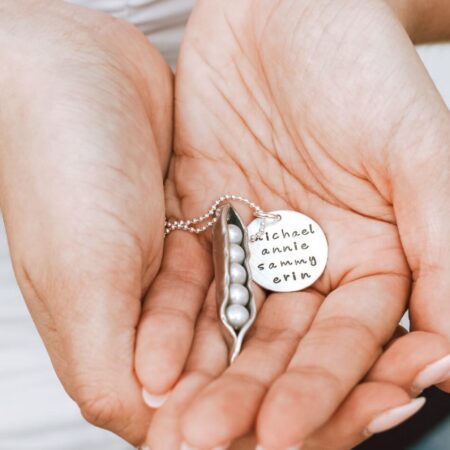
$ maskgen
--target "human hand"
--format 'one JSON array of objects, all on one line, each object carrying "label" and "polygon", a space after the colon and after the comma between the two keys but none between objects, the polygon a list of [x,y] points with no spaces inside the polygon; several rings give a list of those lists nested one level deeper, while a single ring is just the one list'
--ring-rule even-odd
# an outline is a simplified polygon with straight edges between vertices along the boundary
[{"label": "human hand", "polygon": [[163,180],[172,140],[172,74],[158,53],[135,28],[112,17],[56,1],[20,1],[2,2],[0,9],[1,110],[0,115],[0,198],[14,265],[19,284],[57,372],[66,390],[79,405],[84,416],[92,423],[110,429],[134,444],[142,443],[151,415],[141,398],[141,389],[134,373],[135,330],[141,313],[141,297],[159,269],[163,243],[164,213]]},{"label": "human hand", "polygon": [[[318,220],[329,238],[330,256],[326,273],[313,289],[291,294],[257,294],[262,309],[239,359],[215,381],[208,385],[184,412],[180,433],[171,438],[175,445],[181,437],[195,447],[214,448],[248,432],[256,421],[258,438],[264,448],[286,448],[309,438],[331,418],[346,396],[366,374],[393,333],[409,299],[412,275],[415,282],[410,305],[414,327],[446,335],[450,307],[443,300],[449,287],[444,271],[448,264],[448,244],[440,238],[448,234],[448,170],[448,111],[421,63],[405,31],[390,9],[381,1],[317,1],[247,2],[239,8],[231,2],[198,2],[186,34],[177,71],[175,154],[167,187],[169,216],[188,218],[204,213],[215,199],[227,192],[250,198],[266,210],[294,208]],[[221,374],[226,365],[226,348],[215,332],[210,248],[208,238],[175,233],[168,238],[164,265],[148,296],[138,339],[137,372],[144,386],[151,394],[164,394],[172,388],[184,371],[194,385]],[[200,352],[190,346],[194,335],[209,352],[199,361]],[[202,307],[204,319],[197,317]]]},{"label": "human hand", "polygon": [[[352,390],[327,423],[309,436],[301,450],[350,449],[373,434],[386,430],[402,422],[413,415],[423,404],[423,399],[414,398],[417,394],[417,380],[422,380],[439,366],[442,366],[443,358],[448,359],[448,343],[444,338],[432,333],[420,332],[405,333],[399,326],[397,331],[365,378]],[[161,409],[156,412],[152,419],[148,442],[151,449],[180,449],[181,430],[180,421],[184,412],[203,388],[214,379],[214,374],[203,371],[207,365],[204,361],[214,356],[214,351],[221,346],[221,336],[217,333],[209,336],[214,338],[207,344],[202,341],[202,337],[197,334],[193,345],[192,354],[196,356],[188,362],[188,372],[176,386]],[[237,439],[230,445],[229,450],[254,450],[256,443],[256,438],[253,431]],[[199,321],[204,330],[207,320],[202,316]],[[181,450],[189,450],[183,446]]]}]

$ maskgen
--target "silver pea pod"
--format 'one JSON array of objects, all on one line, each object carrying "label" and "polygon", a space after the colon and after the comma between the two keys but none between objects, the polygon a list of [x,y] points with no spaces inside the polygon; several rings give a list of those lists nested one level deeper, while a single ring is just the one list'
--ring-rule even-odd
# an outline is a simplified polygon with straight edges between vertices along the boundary
[{"label": "silver pea pod", "polygon": [[230,364],[236,359],[241,349],[245,335],[255,320],[257,312],[251,284],[252,280],[249,262],[250,254],[249,250],[247,229],[236,211],[230,204],[225,204],[222,208],[218,219],[213,230],[213,252],[215,272],[217,309],[225,338],[229,348],[229,358]]}]

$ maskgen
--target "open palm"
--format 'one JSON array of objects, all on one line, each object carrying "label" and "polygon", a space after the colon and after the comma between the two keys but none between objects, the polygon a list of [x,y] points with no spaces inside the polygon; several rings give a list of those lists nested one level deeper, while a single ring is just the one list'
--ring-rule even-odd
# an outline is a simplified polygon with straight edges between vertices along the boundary
[{"label": "open palm", "polygon": [[[438,171],[450,158],[444,151],[448,129],[448,112],[420,63],[412,45],[387,6],[378,1],[340,2],[315,1],[247,2],[238,8],[231,1],[198,1],[185,38],[177,72],[176,109],[176,148],[167,185],[167,208],[169,216],[187,218],[203,214],[216,199],[226,193],[243,195],[267,210],[282,209],[300,210],[322,225],[330,245],[329,263],[323,276],[312,288],[296,293],[271,294],[258,290],[259,316],[238,360],[226,370],[227,351],[215,321],[215,314],[210,235],[196,236],[178,232],[168,236],[162,270],[149,292],[138,342],[137,367],[139,376],[148,392],[161,395],[172,388],[184,370],[190,391],[200,393],[183,414],[182,433],[186,441],[198,448],[215,448],[251,431],[256,419],[258,439],[265,448],[286,448],[305,440],[326,423],[356,384],[365,376],[392,335],[409,299],[412,273],[417,280],[413,294],[413,314],[419,327],[430,330],[438,305],[428,307],[422,317],[424,289],[433,301],[446,282],[438,278],[439,268],[429,277],[428,272],[439,250],[432,240],[434,233],[448,233],[448,221],[436,222],[433,230],[426,221],[434,212],[448,215],[448,205],[430,197],[425,180],[435,179],[434,190],[448,189],[448,175]],[[251,212],[235,205],[248,221]],[[173,446],[180,437],[172,436]]]}]

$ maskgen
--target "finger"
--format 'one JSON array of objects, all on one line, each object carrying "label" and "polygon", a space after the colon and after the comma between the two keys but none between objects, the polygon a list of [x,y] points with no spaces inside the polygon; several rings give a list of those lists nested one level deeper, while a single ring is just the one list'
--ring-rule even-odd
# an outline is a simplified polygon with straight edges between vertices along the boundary
[{"label": "finger", "polygon": [[[450,236],[450,206],[448,200],[450,193],[450,178],[448,170],[442,170],[450,162],[448,148],[450,133],[448,118],[448,110],[441,99],[433,103],[433,127],[426,129],[423,134],[423,140],[419,142],[402,142],[402,147],[391,154],[394,159],[396,177],[393,178],[393,201],[403,245],[415,280],[410,303],[410,314],[412,329],[437,333],[445,337],[450,341],[450,329],[448,325],[450,316],[450,278],[447,271],[450,266],[450,240],[446,237]],[[414,157],[404,151],[405,147],[413,149]],[[441,386],[450,393],[450,381]]]},{"label": "finger", "polygon": [[168,397],[167,402],[155,413],[147,434],[146,444],[153,450],[177,450],[181,449],[182,439],[180,429],[180,418],[182,413],[200,391],[226,368],[228,363],[228,350],[218,325],[215,301],[215,285],[213,284],[208,292],[207,298],[200,314],[196,327],[195,337],[193,341],[192,348],[182,377]]},{"label": "finger", "polygon": [[194,448],[214,448],[224,442],[231,442],[252,430],[261,403],[272,381],[285,370],[298,344],[300,338],[309,327],[324,297],[312,290],[300,293],[272,294],[266,299],[251,333],[240,356],[219,378],[207,386],[188,407],[182,419],[182,432],[185,441]]},{"label": "finger", "polygon": [[[364,382],[354,389],[329,421],[308,439],[304,448],[334,448],[337,442],[341,448],[352,448],[368,436],[368,429],[372,420],[392,408],[396,408],[401,405],[407,405],[410,400],[406,398],[405,393],[410,397],[415,396],[419,393],[413,390],[414,381],[424,370],[429,371],[428,366],[442,367],[441,361],[449,360],[446,340],[442,336],[421,332],[413,332],[396,339],[394,343],[379,358],[367,376]],[[404,416],[389,414],[382,423],[382,429],[379,424],[376,432],[381,432],[393,427],[402,419],[406,420],[415,409],[412,405],[410,411],[407,407]],[[387,420],[391,415],[392,421]]]},{"label": "finger", "polygon": [[334,450],[354,448],[357,444],[366,439],[372,434],[385,431],[398,425],[418,412],[425,402],[424,398],[411,399],[407,393],[399,387],[389,383],[373,382],[365,382],[356,387],[325,426],[315,432],[304,444],[301,450],[307,450],[331,448]]},{"label": "finger", "polygon": [[378,381],[398,385],[414,396],[418,395],[425,389],[446,380],[450,377],[450,345],[444,337],[432,333],[422,332],[411,332],[395,341],[382,355],[371,369],[367,376],[367,381]]},{"label": "finger", "polygon": [[[171,394],[166,404],[157,412],[149,430],[148,439],[151,448],[164,450],[173,448],[178,450],[183,441],[181,432],[180,419],[184,411],[192,403],[199,392],[226,369],[228,362],[228,354],[230,350],[225,343],[218,322],[215,295],[215,284],[211,288],[197,324],[193,346],[186,367],[184,375]],[[259,309],[264,298],[264,292],[256,287],[254,292],[257,309]],[[224,442],[219,442],[217,446],[222,446]]]},{"label": "finger", "polygon": [[[262,404],[257,423],[257,434],[263,447],[268,448],[288,448],[301,442],[328,420],[353,387],[368,371],[380,353],[382,347],[392,335],[403,311],[408,291],[408,281],[406,277],[394,275],[376,275],[347,283],[334,291],[326,298],[311,328],[301,342],[286,371],[273,385]],[[277,433],[281,428],[284,433]]]},{"label": "finger", "polygon": [[196,321],[211,283],[212,273],[211,257],[206,245],[203,245],[197,236],[174,232],[166,238],[165,253],[161,269],[152,285],[144,302],[142,318],[138,330],[136,354],[136,372],[146,392],[146,399],[150,406],[156,407],[175,384],[183,369],[191,347]]}]

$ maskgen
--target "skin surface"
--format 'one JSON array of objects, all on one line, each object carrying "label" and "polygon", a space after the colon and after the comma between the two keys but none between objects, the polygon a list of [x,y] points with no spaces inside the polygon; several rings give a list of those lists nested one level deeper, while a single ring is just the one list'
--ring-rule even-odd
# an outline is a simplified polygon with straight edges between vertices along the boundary
[{"label": "skin surface", "polygon": [[[414,332],[404,335],[404,329],[390,343],[364,380],[356,386],[328,422],[309,437],[304,443],[303,450],[346,450],[355,446],[368,437],[365,430],[369,422],[375,417],[393,407],[406,404],[416,394],[412,394],[412,382],[415,377],[424,367],[448,354],[449,348],[448,342],[443,338],[434,334],[421,332]],[[211,382],[215,375],[205,371],[204,358],[212,358],[221,343],[220,334],[210,336],[209,345],[203,344],[200,334],[196,336],[188,365],[189,369],[175,388],[162,408],[157,411],[153,418],[147,440],[151,449],[180,449],[181,436],[180,417],[201,390]],[[251,450],[255,448],[256,438],[253,432],[232,442],[229,450]],[[202,315],[199,320],[199,328],[203,330],[207,329],[208,318]],[[406,353],[409,357],[405,358]]]},{"label": "skin surface", "polygon": [[[299,293],[258,295],[261,311],[241,357],[226,371],[226,349],[216,328],[209,235],[197,237],[176,232],[167,239],[163,266],[148,295],[138,338],[136,366],[139,378],[149,393],[162,394],[173,388],[181,376],[191,400],[175,413],[158,413],[174,422],[170,439],[151,426],[148,438],[154,448],[175,448],[182,439],[194,448],[210,449],[238,438],[256,426],[257,440],[266,450],[283,449],[312,438],[339,410],[340,405],[373,365],[393,333],[409,299],[413,328],[439,335],[448,343],[449,283],[445,271],[449,264],[450,245],[443,237],[450,233],[448,197],[450,187],[449,114],[402,26],[390,8],[380,1],[254,1],[238,7],[225,1],[199,1],[188,26],[177,71],[175,149],[166,189],[168,216],[186,218],[202,214],[223,193],[237,193],[251,199],[265,209],[298,209],[321,223],[330,243],[330,258],[326,273],[313,288]],[[236,205],[248,221],[249,211]]]},{"label": "skin surface", "polygon": [[446,0],[388,0],[387,2],[394,10],[401,20],[412,40],[417,44],[431,42],[441,41],[450,39],[450,3]]},{"label": "skin surface", "polygon": [[[231,12],[223,1],[200,2],[182,53],[177,98],[177,149],[168,183],[168,214],[180,218],[202,213],[216,197],[227,191],[245,194],[267,208],[283,206],[304,211],[319,220],[335,243],[343,236],[342,248],[335,248],[331,266],[318,288],[298,295],[268,297],[241,364],[210,385],[226,369],[226,349],[217,328],[213,294],[206,295],[212,278],[209,239],[175,234],[167,240],[167,254],[159,277],[154,282],[146,301],[137,362],[139,377],[150,391],[160,393],[173,386],[183,371],[183,381],[152,424],[148,439],[161,449],[178,448],[181,438],[211,443],[234,437],[251,430],[259,405],[272,382],[284,371],[303,336],[309,337],[311,351],[328,363],[330,334],[338,351],[333,354],[343,388],[352,391],[341,406],[337,389],[330,392],[328,410],[334,411],[325,425],[314,409],[301,405],[314,422],[306,444],[321,449],[339,442],[343,449],[362,439],[362,431],[373,415],[408,401],[408,385],[422,367],[448,353],[447,341],[433,333],[418,334],[414,359],[393,374],[392,369],[412,347],[398,344],[396,353],[385,352],[363,383],[353,387],[369,368],[392,333],[407,298],[409,270],[398,239],[396,205],[406,204],[422,193],[428,201],[436,192],[440,195],[431,206],[439,211],[435,225],[427,227],[410,212],[403,219],[415,239],[432,254],[422,267],[419,255],[407,254],[417,275],[437,271],[433,292],[446,296],[439,269],[449,263],[435,256],[448,253],[440,238],[438,252],[430,243],[429,229],[438,236],[444,235],[449,182],[441,172],[448,162],[437,150],[448,143],[445,127],[449,116],[396,21],[372,2],[342,2],[337,9],[326,2],[278,2],[271,18],[272,2],[251,2]],[[152,414],[143,403],[133,367],[135,331],[141,312],[141,298],[160,267],[164,213],[162,183],[171,143],[171,74],[161,57],[133,27],[104,15],[51,0],[5,0],[0,7],[0,90],[3,94],[0,112],[0,201],[19,283],[59,376],[89,422],[112,430],[134,444],[142,442]],[[446,305],[433,299],[424,306],[417,294],[417,326],[432,331],[445,329]],[[406,182],[406,194],[394,186],[387,165]],[[314,317],[320,331],[315,335],[305,334]],[[371,73],[381,58],[389,73]],[[211,389],[206,400],[192,401],[204,388]],[[414,149],[426,148],[424,169]],[[353,364],[344,365],[350,350],[358,355]],[[411,171],[418,173],[416,189],[411,189]],[[418,201],[418,218],[423,214],[427,201]],[[303,389],[322,389],[310,385],[313,366]],[[194,409],[180,422],[188,404]],[[344,309],[325,306],[336,300]],[[374,35],[388,29],[386,40]],[[391,49],[390,36],[401,43]],[[343,47],[333,48],[337,36]],[[283,12],[293,4],[292,16]],[[430,128],[427,116],[437,120]],[[361,50],[370,43],[368,56]],[[321,173],[329,174],[322,186]],[[395,123],[394,132],[385,125]]]},{"label": "skin surface", "polygon": [[135,333],[141,311],[141,297],[159,269],[163,246],[164,201],[162,180],[168,160],[172,136],[172,75],[161,56],[134,27],[105,15],[55,1],[14,1],[0,3],[0,84],[2,95],[0,114],[0,199],[17,279],[59,377],[70,396],[78,403],[84,416],[92,423],[109,429],[133,443],[141,443],[152,414],[142,401],[140,386],[134,374],[134,355]]}]

